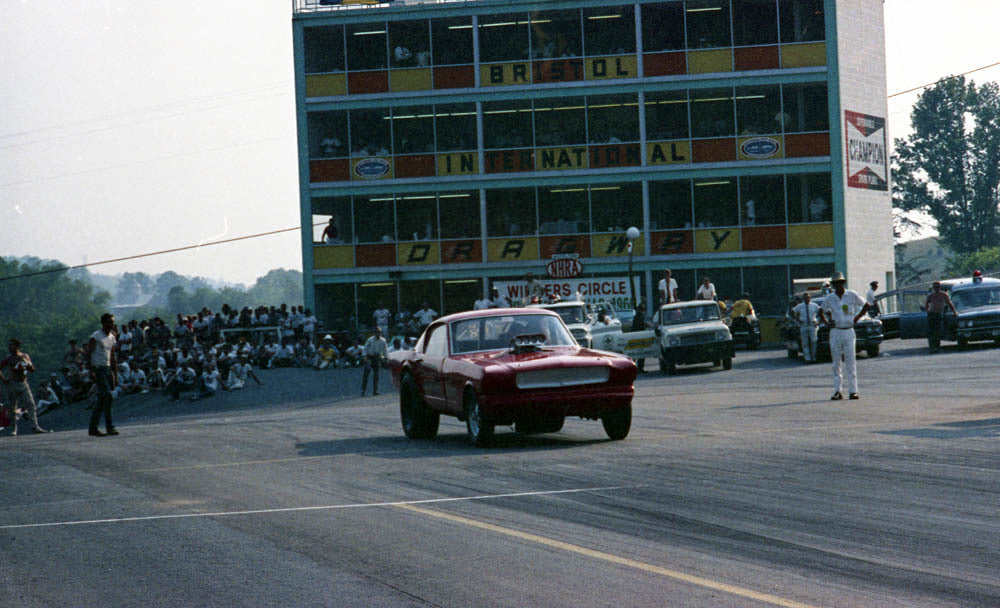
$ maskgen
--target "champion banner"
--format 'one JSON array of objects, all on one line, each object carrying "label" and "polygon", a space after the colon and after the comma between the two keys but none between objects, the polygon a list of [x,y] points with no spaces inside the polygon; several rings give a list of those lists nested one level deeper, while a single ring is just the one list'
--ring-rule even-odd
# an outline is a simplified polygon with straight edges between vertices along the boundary
[{"label": "champion banner", "polygon": [[887,142],[884,118],[859,113],[845,110],[845,134],[847,161],[847,183],[849,187],[884,191],[888,191],[888,171]]}]

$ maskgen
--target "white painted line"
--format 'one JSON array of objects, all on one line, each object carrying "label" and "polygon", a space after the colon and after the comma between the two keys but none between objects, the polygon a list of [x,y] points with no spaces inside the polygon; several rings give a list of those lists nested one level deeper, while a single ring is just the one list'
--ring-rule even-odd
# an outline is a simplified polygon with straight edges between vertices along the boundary
[{"label": "white painted line", "polygon": [[371,503],[363,503],[298,507],[203,513],[188,513],[130,517],[87,520],[8,525],[0,525],[0,530],[101,524],[176,519],[239,516],[262,514],[300,512],[330,510],[413,505],[482,500],[517,497],[526,497],[604,491],[637,488],[641,485],[597,487],[560,490],[538,491],[458,497]]}]

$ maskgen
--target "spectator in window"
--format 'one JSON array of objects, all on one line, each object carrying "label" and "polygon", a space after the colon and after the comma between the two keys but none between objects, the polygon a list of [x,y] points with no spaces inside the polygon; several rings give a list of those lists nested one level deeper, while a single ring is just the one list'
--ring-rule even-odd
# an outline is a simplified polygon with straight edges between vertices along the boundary
[{"label": "spectator in window", "polygon": [[825,219],[828,206],[826,200],[821,196],[817,196],[812,199],[809,205],[810,217],[810,221],[817,222],[824,221]]}]

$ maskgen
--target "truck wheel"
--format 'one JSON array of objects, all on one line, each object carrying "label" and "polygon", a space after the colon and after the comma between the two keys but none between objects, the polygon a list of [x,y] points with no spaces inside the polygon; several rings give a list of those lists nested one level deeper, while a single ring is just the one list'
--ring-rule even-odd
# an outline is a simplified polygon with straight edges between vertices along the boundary
[{"label": "truck wheel", "polygon": [[725,358],[722,363],[724,371],[725,370],[731,370],[732,368],[732,358]]},{"label": "truck wheel", "polygon": [[787,355],[789,359],[796,359],[798,355],[798,351],[792,349],[788,349],[787,351]]},{"label": "truck wheel", "polygon": [[632,416],[632,412],[631,403],[628,406],[605,413],[601,418],[603,426],[608,436],[612,440],[619,440],[623,439],[628,435],[630,428]]},{"label": "truck wheel", "polygon": [[969,347],[969,343],[967,339],[963,338],[959,338],[957,341],[958,347],[961,349],[966,349]]},{"label": "truck wheel", "polygon": [[873,358],[878,357],[880,349],[878,344],[867,348],[866,351],[869,358]]},{"label": "truck wheel", "polygon": [[407,373],[401,381],[400,400],[400,411],[402,427],[406,436],[412,439],[429,439],[435,437],[438,431],[440,419],[439,413],[431,410],[419,395],[411,376]]},{"label": "truck wheel", "polygon": [[494,433],[494,425],[487,422],[484,418],[476,395],[470,391],[466,396],[465,410],[468,438],[476,447],[484,447],[489,445],[492,440]]},{"label": "truck wheel", "polygon": [[722,364],[722,360],[718,359],[717,359],[713,361],[713,366],[716,367],[720,367]]}]

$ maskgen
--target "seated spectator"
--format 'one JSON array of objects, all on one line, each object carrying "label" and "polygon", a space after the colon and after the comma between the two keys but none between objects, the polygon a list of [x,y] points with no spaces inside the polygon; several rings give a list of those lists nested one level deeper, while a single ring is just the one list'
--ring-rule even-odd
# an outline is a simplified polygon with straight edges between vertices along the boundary
[{"label": "seated spectator", "polygon": [[163,390],[164,394],[169,395],[172,402],[178,400],[181,392],[188,391],[196,389],[196,382],[198,377],[195,371],[190,365],[186,364],[178,363],[171,376],[167,379]]},{"label": "seated spectator", "polygon": [[49,379],[49,386],[56,395],[58,400],[61,404],[65,399],[64,388],[59,379],[58,375],[55,373],[51,373]]},{"label": "seated spectator", "polygon": [[318,370],[337,367],[340,356],[338,349],[334,346],[331,335],[328,334],[324,336],[321,344],[317,350],[317,354],[314,360],[313,367]]},{"label": "seated spectator", "polygon": [[191,397],[191,401],[195,401],[201,399],[213,396],[223,387],[220,374],[214,362],[210,361],[205,364],[205,368],[200,377],[198,383],[199,394]]},{"label": "seated spectator", "polygon": [[361,365],[363,358],[363,349],[358,339],[354,339],[352,345],[347,348],[344,353],[345,364],[355,367],[359,367]]},{"label": "seated spectator", "polygon": [[84,355],[83,349],[77,345],[77,341],[73,339],[68,340],[69,349],[64,358],[64,363],[70,367],[74,367],[78,370],[83,369]]},{"label": "seated spectator", "polygon": [[227,381],[224,390],[237,390],[244,387],[249,378],[253,378],[258,385],[263,384],[254,372],[246,356],[241,355],[238,362],[231,366]]},{"label": "seated spectator", "polygon": [[393,337],[388,349],[390,353],[398,351],[405,350],[404,341],[402,337],[398,336]]},{"label": "seated spectator", "polygon": [[56,409],[60,404],[58,397],[52,388],[48,380],[42,380],[39,385],[36,400],[37,415],[40,415],[51,409]]},{"label": "seated spectator", "polygon": [[293,365],[295,360],[295,350],[293,345],[291,339],[286,339],[281,347],[280,346],[274,356],[269,360],[268,365],[269,368],[278,367],[289,367]]},{"label": "seated spectator", "polygon": [[111,391],[112,397],[116,399],[120,397],[124,389],[124,385],[130,381],[131,369],[128,363],[123,361],[118,364],[118,384]]},{"label": "seated spectator", "polygon": [[294,367],[310,367],[316,355],[316,348],[305,338],[301,338],[295,348]]}]

